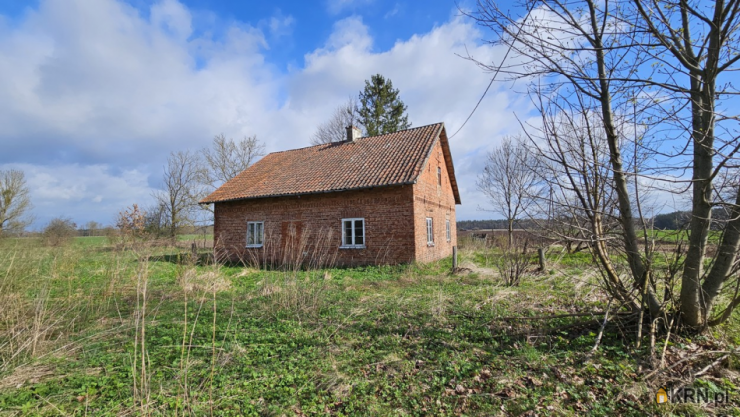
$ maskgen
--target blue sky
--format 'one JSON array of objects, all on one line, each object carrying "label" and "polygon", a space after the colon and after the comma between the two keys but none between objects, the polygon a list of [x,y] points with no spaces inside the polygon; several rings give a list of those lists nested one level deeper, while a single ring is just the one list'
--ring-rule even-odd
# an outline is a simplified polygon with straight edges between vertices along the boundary
[{"label": "blue sky", "polygon": [[[370,76],[378,72],[391,79],[400,91],[414,127],[444,121],[450,134],[458,130],[488,83],[490,75],[460,56],[468,53],[488,63],[503,55],[503,50],[484,42],[490,35],[459,14],[453,1],[352,0],[247,2],[192,0],[58,0],[0,2],[0,113],[0,169],[16,168],[25,171],[34,203],[35,229],[57,216],[70,217],[80,225],[92,220],[110,225],[120,210],[135,203],[146,207],[159,184],[163,166],[170,151],[204,148],[218,133],[234,139],[256,134],[270,152],[308,145],[312,134],[349,96],[356,96]],[[458,219],[492,218],[478,209],[487,203],[474,187],[487,151],[496,146],[502,136],[520,130],[515,116],[528,117],[529,100],[507,84],[496,84],[472,119],[450,142],[464,205],[458,207]]]}]

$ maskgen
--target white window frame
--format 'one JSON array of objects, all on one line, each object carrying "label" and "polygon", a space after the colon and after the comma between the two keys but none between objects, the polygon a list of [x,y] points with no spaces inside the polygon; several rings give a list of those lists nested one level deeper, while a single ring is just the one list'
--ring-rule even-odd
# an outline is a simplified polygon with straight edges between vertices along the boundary
[{"label": "white window frame", "polygon": [[430,246],[434,246],[434,237],[433,220],[431,217],[427,217],[426,219],[427,241],[427,245]]},{"label": "white window frame", "polygon": [[[341,221],[341,239],[340,249],[364,249],[366,246],[366,227],[365,218],[343,218]],[[355,221],[362,221],[362,243],[360,244],[354,243],[356,242],[355,229]],[[351,233],[351,240],[352,244],[346,244],[346,232],[345,223],[347,222],[352,222]]]},{"label": "white window frame", "polygon": [[[248,221],[247,223],[246,248],[260,248],[264,246],[264,221]],[[250,244],[249,242],[250,232],[250,226],[253,226],[255,230],[254,229],[255,236],[254,243]],[[258,228],[259,230],[259,235],[255,235]]]},{"label": "white window frame", "polygon": [[448,219],[446,219],[446,237],[448,242],[452,241],[451,240],[451,227],[450,220]]}]

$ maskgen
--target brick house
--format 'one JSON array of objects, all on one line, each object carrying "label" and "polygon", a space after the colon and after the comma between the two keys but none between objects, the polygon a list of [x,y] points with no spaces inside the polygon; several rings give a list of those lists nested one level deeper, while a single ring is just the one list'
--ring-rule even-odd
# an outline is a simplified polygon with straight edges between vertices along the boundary
[{"label": "brick house", "polygon": [[426,262],[449,256],[457,242],[455,204],[461,204],[446,132],[443,122],[373,137],[360,137],[359,129],[350,127],[345,141],[269,154],[209,195],[201,203],[213,203],[215,214],[214,238],[217,257],[250,263],[279,265],[313,263],[317,265],[336,264],[341,265],[392,264],[416,261]]}]

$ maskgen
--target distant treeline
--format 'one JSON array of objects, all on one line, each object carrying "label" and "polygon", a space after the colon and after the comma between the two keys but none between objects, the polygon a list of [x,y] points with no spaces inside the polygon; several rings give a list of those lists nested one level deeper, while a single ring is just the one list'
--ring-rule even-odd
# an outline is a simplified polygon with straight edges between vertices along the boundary
[{"label": "distant treeline", "polygon": [[[102,226],[91,228],[87,227],[81,228],[77,228],[72,231],[72,235],[78,237],[99,237],[108,236],[116,232],[118,229],[112,226]],[[209,225],[207,226],[185,226],[178,228],[178,235],[213,235],[213,225]],[[36,237],[43,236],[44,232],[42,231],[23,231],[25,232],[9,234],[7,236],[20,237]]]},{"label": "distant treeline", "polygon": [[[477,220],[457,221],[457,230],[470,230],[493,229],[508,229],[508,225],[507,220],[501,219],[499,220]],[[514,221],[514,229],[521,229],[534,228],[535,226],[534,222],[527,220],[523,220],[519,221]]]},{"label": "distant treeline", "polygon": [[[653,225],[655,229],[670,230],[675,230],[686,229],[691,219],[691,211],[677,211],[670,213],[657,215],[653,219]],[[723,229],[725,224],[730,217],[727,209],[723,208],[716,208],[712,210],[712,221],[711,230],[719,230]]]},{"label": "distant treeline", "polygon": [[[690,220],[691,215],[689,211],[676,211],[671,213],[655,215],[652,219],[652,226],[654,229],[667,230],[677,230],[686,229]],[[507,221],[503,219],[497,220],[469,220],[457,221],[457,228],[462,231],[467,230],[496,229],[507,229]],[[726,222],[729,218],[729,214],[727,210],[723,208],[715,208],[712,213],[712,230],[721,230]],[[514,223],[514,229],[537,229],[536,223],[531,220],[521,220]]]}]

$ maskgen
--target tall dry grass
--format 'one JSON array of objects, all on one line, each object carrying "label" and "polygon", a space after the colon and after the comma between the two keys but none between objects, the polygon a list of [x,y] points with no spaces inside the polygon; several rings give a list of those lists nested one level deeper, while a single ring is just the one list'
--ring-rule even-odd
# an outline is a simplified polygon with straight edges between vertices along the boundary
[{"label": "tall dry grass", "polygon": [[[229,334],[234,313],[234,297],[259,298],[267,316],[288,315],[300,321],[316,318],[325,306],[331,275],[323,268],[334,265],[336,258],[336,243],[329,231],[305,231],[290,239],[282,256],[271,264],[245,261],[254,267],[249,270],[260,275],[260,283],[247,295],[232,289],[232,279],[219,264],[198,265],[199,258],[184,256],[174,269],[176,285],[163,286],[155,281],[156,290],[153,294],[153,270],[163,270],[152,260],[163,260],[161,253],[169,253],[173,248],[158,248],[146,244],[120,251],[112,245],[84,246],[74,242],[56,247],[43,246],[43,242],[24,239],[0,241],[0,378],[16,370],[22,371],[39,359],[49,356],[70,356],[83,346],[89,347],[93,342],[100,342],[99,349],[107,349],[107,338],[115,333],[129,354],[130,384],[134,414],[149,415],[162,411],[153,393],[160,388],[153,380],[159,372],[148,357],[155,342],[150,335],[160,303],[181,303],[182,338],[169,348],[176,350],[180,360],[175,375],[177,390],[173,394],[177,397],[175,415],[213,414],[218,407],[218,394],[213,381],[228,352],[221,348]],[[194,359],[193,350],[206,348],[194,343],[203,325],[210,326],[210,362],[203,364],[201,353]],[[198,378],[192,378],[193,367],[198,367]],[[203,379],[205,366],[209,377]]]},{"label": "tall dry grass", "polygon": [[[331,276],[324,270],[336,266],[337,254],[336,236],[331,228],[324,228],[313,230],[309,228],[304,229],[292,224],[280,235],[274,228],[266,227],[263,247],[255,250],[242,251],[238,249],[232,252],[240,254],[239,262],[260,273],[261,278],[255,295],[265,299],[265,313],[273,317],[286,313],[300,320],[316,316],[324,305],[327,289],[326,285]],[[215,259],[223,258],[216,254]]]},{"label": "tall dry grass", "polygon": [[[58,354],[75,349],[74,345],[69,343],[71,335],[82,330],[90,320],[100,316],[101,312],[110,301],[116,288],[115,279],[109,279],[109,285],[97,291],[91,291],[75,276],[75,269],[82,254],[70,245],[62,245],[51,248],[42,245],[39,240],[17,239],[0,242],[0,320],[0,372],[7,371],[13,367],[52,353]],[[106,271],[116,275],[117,268],[114,260],[113,265],[106,265]]]}]

